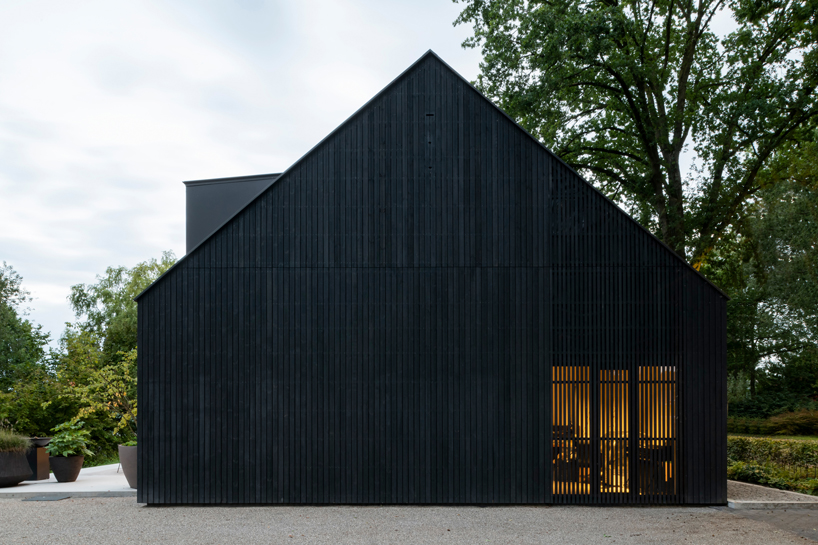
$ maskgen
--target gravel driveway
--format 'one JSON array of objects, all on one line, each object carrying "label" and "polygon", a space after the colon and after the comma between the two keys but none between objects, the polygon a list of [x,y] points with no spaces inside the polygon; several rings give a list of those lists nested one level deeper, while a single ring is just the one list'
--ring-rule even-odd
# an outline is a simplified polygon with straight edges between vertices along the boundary
[{"label": "gravel driveway", "polygon": [[545,544],[586,545],[599,543],[658,544],[665,543],[767,545],[771,544],[804,543],[805,539],[763,522],[739,517],[725,509],[699,508],[491,507],[190,507],[147,507],[136,503],[133,498],[88,498],[46,502],[0,501],[0,544],[90,543],[253,544],[340,544],[353,543],[376,544]]}]

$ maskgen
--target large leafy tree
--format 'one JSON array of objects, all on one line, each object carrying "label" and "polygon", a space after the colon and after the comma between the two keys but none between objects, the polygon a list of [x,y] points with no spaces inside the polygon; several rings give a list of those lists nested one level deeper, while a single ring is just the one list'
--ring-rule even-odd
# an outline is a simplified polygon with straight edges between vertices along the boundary
[{"label": "large leafy tree", "polygon": [[[818,83],[818,2],[811,0],[462,0],[466,6],[455,23],[473,23],[474,35],[463,45],[482,48],[483,60],[476,86],[571,165],[584,172],[607,194],[624,205],[680,255],[698,267],[747,212],[746,207],[762,185],[759,175],[776,155],[818,111],[815,90]],[[721,39],[714,33],[713,20],[722,13],[732,14],[738,29]],[[685,153],[696,157],[696,167],[685,177]]]},{"label": "large leafy tree", "polygon": [[123,267],[108,267],[104,275],[98,275],[96,284],[80,284],[72,286],[69,301],[78,319],[77,328],[94,334],[102,345],[101,361],[106,364],[117,359],[120,352],[126,353],[136,347],[137,339],[137,306],[133,299],[157,278],[174,264],[176,260],[173,251],[166,251],[159,260],[154,258],[140,263],[131,268]]},{"label": "large leafy tree", "polygon": [[53,367],[57,388],[55,403],[69,404],[74,410],[70,417],[75,422],[81,418],[90,432],[94,448],[104,458],[115,453],[117,444],[131,438],[135,432],[136,390],[137,305],[132,299],[176,262],[173,252],[166,251],[160,259],[150,259],[131,267],[108,267],[103,275],[98,275],[96,283],[72,285],[69,301],[78,320],[67,327],[60,340],[60,349],[53,354]]},{"label": "large leafy tree", "polygon": [[728,291],[732,298],[728,305],[728,369],[737,382],[746,381],[747,403],[730,405],[732,409],[754,416],[762,416],[803,404],[818,393],[818,131],[808,130],[794,143],[784,145],[759,175],[763,186],[748,206],[750,212],[702,270]]},{"label": "large leafy tree", "polygon": [[34,435],[45,435],[52,426],[67,415],[65,404],[57,404],[46,411],[41,404],[55,395],[53,377],[49,374],[45,350],[50,336],[42,330],[42,326],[33,323],[27,318],[28,310],[26,306],[31,300],[29,292],[23,287],[22,278],[11,266],[4,262],[0,268],[0,422],[9,424],[19,432]]},{"label": "large leafy tree", "polygon": [[0,267],[0,393],[8,392],[16,387],[26,376],[34,371],[44,356],[44,350],[48,340],[48,334],[42,331],[42,326],[31,323],[25,316],[27,311],[23,306],[31,300],[28,291],[23,288],[21,276],[4,261]]}]

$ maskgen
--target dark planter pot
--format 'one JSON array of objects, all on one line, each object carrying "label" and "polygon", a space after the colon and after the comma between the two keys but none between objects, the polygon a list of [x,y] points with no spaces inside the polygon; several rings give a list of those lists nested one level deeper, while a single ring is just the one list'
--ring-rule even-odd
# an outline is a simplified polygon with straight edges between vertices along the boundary
[{"label": "dark planter pot", "polygon": [[27,479],[32,475],[32,471],[26,456],[26,451],[21,451],[17,452],[0,452],[0,487],[7,487],[14,486]]},{"label": "dark planter pot", "polygon": [[52,456],[49,458],[51,468],[58,482],[72,482],[76,481],[82,467],[84,456],[78,456],[58,457]]},{"label": "dark planter pot", "polygon": [[50,437],[31,437],[30,439],[32,447],[43,447],[47,446],[50,442],[52,438]]},{"label": "dark planter pot", "polygon": [[27,454],[27,459],[33,473],[31,477],[27,480],[32,480],[32,481],[49,479],[50,475],[49,468],[49,456],[45,449],[45,448],[37,446],[30,449]]},{"label": "dark planter pot", "polygon": [[130,487],[136,489],[137,487],[137,446],[127,446],[119,445],[118,447],[119,459],[123,472]]}]

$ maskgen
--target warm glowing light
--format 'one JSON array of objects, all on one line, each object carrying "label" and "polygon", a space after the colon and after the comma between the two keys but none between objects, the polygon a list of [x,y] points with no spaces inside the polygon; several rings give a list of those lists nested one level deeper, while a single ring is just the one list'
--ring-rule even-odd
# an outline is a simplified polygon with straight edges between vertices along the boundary
[{"label": "warm glowing light", "polygon": [[600,375],[600,436],[601,458],[601,474],[600,491],[604,493],[628,493],[630,484],[629,476],[629,435],[628,431],[629,415],[629,386],[627,370],[601,370]]},{"label": "warm glowing light", "polygon": [[[552,370],[552,433],[553,493],[563,495],[600,493],[607,494],[671,495],[676,493],[675,476],[676,445],[675,432],[676,410],[676,367],[640,367],[631,375],[627,369],[604,369],[593,379],[599,382],[593,385],[590,367],[580,366],[554,366]],[[591,414],[591,397],[599,395],[599,414]],[[631,425],[638,433],[638,437],[631,438]]]}]

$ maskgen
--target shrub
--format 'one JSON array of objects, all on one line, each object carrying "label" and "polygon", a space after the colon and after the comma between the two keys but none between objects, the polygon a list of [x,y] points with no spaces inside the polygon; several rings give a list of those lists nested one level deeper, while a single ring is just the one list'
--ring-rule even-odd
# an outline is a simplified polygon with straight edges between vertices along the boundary
[{"label": "shrub", "polygon": [[728,437],[727,448],[728,459],[743,462],[761,465],[768,464],[774,464],[782,466],[807,467],[813,467],[818,466],[818,442],[770,438],[738,437]]},{"label": "shrub", "polygon": [[763,435],[768,435],[773,433],[773,429],[767,420],[757,418],[735,417],[728,417],[727,422],[727,431],[730,433],[737,433]]},{"label": "shrub", "polygon": [[768,474],[762,466],[755,465],[740,461],[736,461],[728,465],[727,475],[728,479],[757,484],[766,484],[770,480]]},{"label": "shrub", "polygon": [[29,438],[9,431],[0,429],[0,452],[19,452],[28,450],[30,447],[30,442]]},{"label": "shrub", "polygon": [[818,478],[815,478],[818,471],[818,441],[791,440],[774,438],[728,437],[727,448],[728,465],[727,474],[729,479],[758,484],[785,490],[791,490],[804,493],[818,495]]},{"label": "shrub", "polygon": [[818,478],[802,478],[797,475],[793,475],[785,468],[772,465],[763,466],[739,461],[728,462],[727,475],[728,479],[757,484],[784,490],[790,490],[813,495],[818,494]]},{"label": "shrub", "polygon": [[727,428],[729,433],[740,433],[760,435],[818,435],[818,410],[805,408],[795,412],[785,412],[766,419],[731,416],[727,420]]},{"label": "shrub", "polygon": [[779,435],[814,435],[818,434],[818,410],[803,409],[795,412],[782,413],[768,419],[768,424],[773,433]]}]

